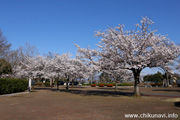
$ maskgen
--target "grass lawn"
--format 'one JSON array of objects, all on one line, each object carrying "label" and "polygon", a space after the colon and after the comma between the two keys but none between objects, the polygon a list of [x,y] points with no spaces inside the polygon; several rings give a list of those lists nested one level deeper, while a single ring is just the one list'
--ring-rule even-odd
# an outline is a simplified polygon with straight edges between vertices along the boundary
[{"label": "grass lawn", "polygon": [[[71,92],[67,93],[63,91],[58,92],[54,89],[49,89],[39,88],[28,94],[19,95],[8,97],[0,97],[0,120],[121,120],[125,119],[124,114],[139,114],[146,113],[155,114],[174,113],[179,115],[179,118],[174,120],[180,120],[180,106],[174,103],[178,101],[169,100],[171,98],[159,97],[145,97],[135,98],[132,96],[127,96],[115,94],[116,95],[106,94],[90,94],[86,92]],[[177,89],[172,88],[171,90],[176,90],[174,91],[165,91],[168,90],[160,91],[163,89],[153,88],[146,88],[146,92],[156,89],[155,93],[159,92],[178,93]],[[94,90],[99,88],[81,87],[83,88],[69,88],[71,89]],[[125,88],[121,91],[131,91],[132,88]],[[112,91],[109,87],[107,91]],[[65,89],[61,87],[62,90]],[[121,90],[119,87],[119,91]],[[147,120],[149,119],[144,119]],[[155,120],[157,119],[152,119]],[[169,119],[172,120],[174,119]]]}]

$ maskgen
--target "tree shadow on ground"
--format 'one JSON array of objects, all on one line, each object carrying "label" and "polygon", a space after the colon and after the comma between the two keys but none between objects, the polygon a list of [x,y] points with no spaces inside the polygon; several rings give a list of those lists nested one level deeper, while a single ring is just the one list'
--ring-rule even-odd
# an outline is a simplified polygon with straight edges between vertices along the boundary
[{"label": "tree shadow on ground", "polygon": [[[44,90],[57,89],[58,87],[56,86],[52,88],[50,87],[34,87],[34,89]],[[75,87],[69,86],[70,90],[71,88],[76,89],[77,87],[77,89],[81,88],[82,89],[86,87],[78,86],[73,86]],[[59,85],[59,89],[66,88],[66,86],[60,86]]]},{"label": "tree shadow on ground", "polygon": [[125,96],[132,96],[135,94],[131,92],[126,92],[112,91],[105,91],[91,90],[85,90],[87,91],[79,90],[69,90],[69,93],[74,94],[78,94],[82,96],[110,96],[114,97]]},{"label": "tree shadow on ground", "polygon": [[158,89],[153,90],[151,91],[160,91],[173,92],[180,92],[180,90],[176,90],[168,89],[160,89],[162,90]]},{"label": "tree shadow on ground", "polygon": [[[78,94],[84,96],[111,96],[115,97],[124,96],[132,96],[135,94],[132,92],[128,92],[114,91],[104,91],[100,90],[102,91],[98,90],[82,90],[70,89],[69,88],[68,93],[74,94]],[[66,89],[60,89],[56,90],[58,89],[47,87],[49,88],[42,87],[44,88],[35,88],[35,90],[48,90],[56,92],[66,92]]]},{"label": "tree shadow on ground", "polygon": [[[66,88],[64,87],[60,87],[59,89],[55,88],[47,87],[36,87],[38,88],[34,88],[34,90],[43,90],[56,91],[65,91]],[[69,87],[69,91],[71,91],[71,88],[73,87]],[[81,87],[76,87],[78,89]],[[74,90],[74,87],[73,88]]]},{"label": "tree shadow on ground", "polygon": [[33,89],[33,90],[30,91],[32,92],[37,92],[37,91]]},{"label": "tree shadow on ground", "polygon": [[112,88],[105,88],[101,87],[103,88],[96,88],[98,89],[111,90],[132,90],[132,88],[116,88],[118,89]]},{"label": "tree shadow on ground", "polygon": [[174,105],[178,107],[180,107],[180,102],[175,102]]},{"label": "tree shadow on ground", "polygon": [[53,88],[47,87],[37,87],[39,88],[34,88],[34,90],[53,90]]}]

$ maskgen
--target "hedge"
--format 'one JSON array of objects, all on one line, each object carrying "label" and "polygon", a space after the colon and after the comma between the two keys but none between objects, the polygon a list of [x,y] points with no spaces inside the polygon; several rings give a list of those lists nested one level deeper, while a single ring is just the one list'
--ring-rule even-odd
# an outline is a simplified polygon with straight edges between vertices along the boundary
[{"label": "hedge", "polygon": [[113,87],[113,84],[107,84],[107,87]]},{"label": "hedge", "polygon": [[[121,84],[117,84],[117,86],[133,86],[133,83],[119,83]],[[105,84],[103,85],[106,86],[110,87],[109,86],[115,86],[115,83],[100,83],[97,85],[101,84]],[[108,84],[112,84],[110,85],[108,86],[108,85]]]},{"label": "hedge", "polygon": [[[100,85],[102,88],[102,85],[101,84],[103,84],[105,86],[110,87],[115,86],[115,83],[99,83],[99,84],[97,84],[98,87]],[[119,86],[133,86],[133,83],[119,83],[121,84],[116,84]],[[83,84],[83,86],[87,86],[92,84]],[[109,84],[110,84],[110,85],[109,86]]]},{"label": "hedge", "polygon": [[96,87],[96,84],[91,84],[91,87]]},{"label": "hedge", "polygon": [[118,84],[118,86],[133,86],[133,83],[120,83],[122,84]]},{"label": "hedge", "polygon": [[97,86],[101,87],[104,87],[104,84],[100,84]]},{"label": "hedge", "polygon": [[163,83],[151,83],[151,86],[163,86]]},{"label": "hedge", "polygon": [[0,78],[0,94],[7,94],[11,93],[20,92],[27,90],[28,85],[28,81],[24,79],[20,79],[10,78]]},{"label": "hedge", "polygon": [[113,84],[111,85],[115,86],[115,83],[100,83],[97,85],[102,84],[104,84],[104,86],[108,86],[108,84]]},{"label": "hedge", "polygon": [[90,86],[92,84],[88,83],[83,83],[82,86]]},{"label": "hedge", "polygon": [[[50,82],[46,82],[43,84],[47,87],[49,87],[50,86]],[[54,85],[54,83],[51,84]]]}]

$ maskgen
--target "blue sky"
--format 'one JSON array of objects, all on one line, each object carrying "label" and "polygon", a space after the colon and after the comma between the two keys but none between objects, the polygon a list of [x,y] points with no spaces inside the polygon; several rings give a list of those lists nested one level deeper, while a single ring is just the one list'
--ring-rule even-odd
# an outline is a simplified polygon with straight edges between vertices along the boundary
[{"label": "blue sky", "polygon": [[95,31],[107,29],[109,27],[114,27],[120,24],[124,24],[126,30],[131,30],[135,28],[135,24],[139,22],[142,16],[146,16],[153,20],[155,23],[152,27],[159,31],[156,32],[164,35],[168,35],[169,38],[177,44],[180,43],[180,0],[0,0],[0,27],[8,41],[12,44],[12,49],[16,49],[20,46],[24,46],[26,42],[36,46],[41,54],[51,52],[60,54],[69,52],[75,55],[76,53],[76,47],[72,44],[75,43],[84,48],[88,46],[92,48],[96,48],[96,44],[98,44],[99,38],[93,37]]}]

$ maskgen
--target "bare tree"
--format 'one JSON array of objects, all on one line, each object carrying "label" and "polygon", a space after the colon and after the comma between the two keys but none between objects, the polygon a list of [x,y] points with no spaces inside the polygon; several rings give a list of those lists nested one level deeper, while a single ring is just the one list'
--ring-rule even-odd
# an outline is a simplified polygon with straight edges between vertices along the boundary
[{"label": "bare tree", "polygon": [[2,32],[0,29],[0,58],[5,58],[5,55],[6,57],[10,49],[11,45],[12,44],[9,44],[5,37],[4,37]]},{"label": "bare tree", "polygon": [[26,61],[25,57],[33,57],[38,55],[38,51],[36,47],[31,45],[28,43],[26,43],[25,46],[21,46],[16,50],[11,50],[7,56],[6,57],[7,61],[11,64],[12,68],[12,69],[16,69],[17,68],[13,68],[18,66],[21,65],[21,62],[25,62]]},{"label": "bare tree", "polygon": [[38,55],[39,54],[37,49],[36,46],[33,46],[26,42],[25,45],[26,46],[20,46],[18,49],[18,51],[20,55],[24,55],[29,57],[33,57]]}]

